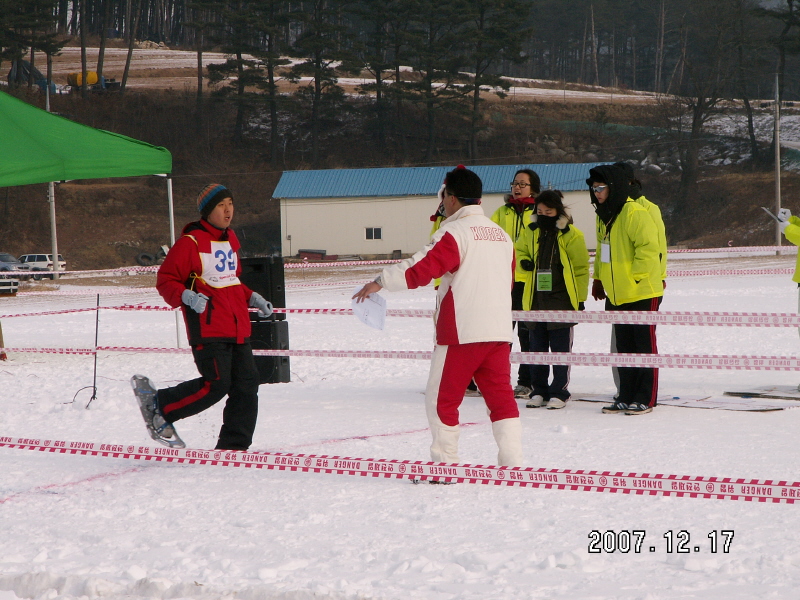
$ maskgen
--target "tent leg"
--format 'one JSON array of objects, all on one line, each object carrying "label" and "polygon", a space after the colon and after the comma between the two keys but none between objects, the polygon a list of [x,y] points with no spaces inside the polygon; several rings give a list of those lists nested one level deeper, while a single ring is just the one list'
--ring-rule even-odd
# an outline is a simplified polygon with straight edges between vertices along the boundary
[{"label": "tent leg", "polygon": [[55,186],[54,182],[48,182],[48,201],[50,205],[51,240],[51,248],[53,259],[53,280],[58,279],[59,277],[57,272],[60,270],[60,266],[58,258],[58,249],[56,227],[55,196]]},{"label": "tent leg", "polygon": [[169,212],[170,234],[170,247],[174,246],[175,242],[175,231],[173,199],[173,193],[172,178],[167,176],[167,186],[168,198]]}]

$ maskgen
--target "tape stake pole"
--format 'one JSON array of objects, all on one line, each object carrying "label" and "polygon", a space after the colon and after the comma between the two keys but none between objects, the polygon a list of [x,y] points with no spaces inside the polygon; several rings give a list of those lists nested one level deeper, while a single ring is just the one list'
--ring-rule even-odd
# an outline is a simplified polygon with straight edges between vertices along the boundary
[{"label": "tape stake pole", "polygon": [[97,352],[99,332],[100,297],[98,293],[97,296],[95,330],[94,359],[93,376],[93,387],[92,385],[93,393],[85,408],[88,409],[92,402],[92,401],[96,399],[97,389],[96,385],[97,373]]}]

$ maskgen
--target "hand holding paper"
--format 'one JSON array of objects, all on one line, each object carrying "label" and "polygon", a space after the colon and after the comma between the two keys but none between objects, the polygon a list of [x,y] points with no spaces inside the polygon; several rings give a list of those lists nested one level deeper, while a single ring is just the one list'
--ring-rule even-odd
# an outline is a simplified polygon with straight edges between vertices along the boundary
[{"label": "hand holding paper", "polygon": [[[353,294],[351,305],[355,316],[363,323],[369,326],[380,330],[384,329],[386,313],[386,300],[376,292],[382,288],[376,282],[371,282]],[[366,291],[374,288],[378,288],[371,292]]]}]

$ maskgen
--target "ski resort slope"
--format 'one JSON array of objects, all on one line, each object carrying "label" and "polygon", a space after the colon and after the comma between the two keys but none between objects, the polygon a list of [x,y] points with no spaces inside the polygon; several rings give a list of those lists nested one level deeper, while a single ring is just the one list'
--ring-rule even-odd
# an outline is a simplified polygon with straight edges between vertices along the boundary
[{"label": "ski resort slope", "polygon": [[[173,599],[612,600],[739,600],[796,598],[800,577],[800,505],[470,484],[413,486],[408,480],[141,461],[0,448],[0,600]],[[522,409],[526,466],[562,469],[800,481],[800,410],[746,412],[661,406],[647,416],[602,415],[598,403],[572,401],[562,410]],[[259,423],[252,450],[353,457],[428,461],[429,434],[422,402],[428,363],[414,360],[291,358],[292,383],[261,386]],[[0,437],[150,445],[129,385],[131,375],[142,372],[163,387],[196,376],[190,355],[104,352],[97,358],[97,397],[86,410],[91,387],[94,363],[92,356],[16,352],[0,364]],[[729,276],[670,278],[662,311],[796,312],[798,292],[789,275]],[[351,316],[294,314],[289,316],[291,349],[431,350],[432,326],[427,318],[388,318],[385,331],[370,330]],[[800,340],[795,328],[658,326],[660,353],[797,356]],[[86,312],[1,319],[6,347],[93,347],[96,314]],[[131,303],[162,305],[153,289],[87,288],[63,280],[60,295],[30,293],[0,300],[0,315],[93,307],[100,292],[103,307]],[[103,346],[176,347],[175,317],[169,312],[101,310],[98,343]],[[711,395],[755,385],[800,383],[795,371],[661,369],[662,393]],[[355,281],[371,279],[378,269],[362,268],[341,272],[339,287],[312,271],[288,281],[289,308],[348,308]],[[461,461],[474,464],[494,464],[496,451],[482,399],[466,397],[462,409]],[[221,419],[221,405],[176,425],[189,448],[212,449]],[[795,256],[675,261],[674,268],[793,267]],[[574,394],[612,392],[609,368],[574,367],[570,387]],[[627,532],[645,532],[641,551],[589,553],[593,530],[621,542]],[[611,325],[578,325],[574,352],[607,352]],[[434,289],[385,295],[390,308],[434,308]],[[735,532],[726,553],[722,531]],[[600,302],[588,300],[587,311],[603,310]],[[688,534],[688,553],[676,552]]]}]

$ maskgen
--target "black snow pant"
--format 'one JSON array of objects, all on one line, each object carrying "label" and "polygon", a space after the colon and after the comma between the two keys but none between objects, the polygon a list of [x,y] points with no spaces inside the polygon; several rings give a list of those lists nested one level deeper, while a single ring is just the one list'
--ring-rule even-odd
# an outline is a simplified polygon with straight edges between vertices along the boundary
[{"label": "black snow pant", "polygon": [[200,413],[218,402],[227,395],[228,397],[223,413],[223,418],[216,449],[233,450],[247,450],[251,444],[257,420],[259,376],[250,344],[222,343],[215,342],[194,346],[192,350],[194,361],[201,376],[173,387],[157,390],[158,405],[167,421],[174,422]]},{"label": "black snow pant", "polygon": [[[515,282],[512,289],[512,310],[523,310],[523,298],[525,282]],[[522,322],[514,322],[517,328],[517,332],[521,350],[521,352],[530,352],[530,341],[529,332]],[[531,365],[527,365],[519,364],[518,373],[517,385],[532,388],[530,370]]]},{"label": "black snow pant", "polygon": [[[620,384],[619,401],[626,404],[639,403],[652,407],[656,406],[657,402],[659,369],[654,368],[632,367],[619,367]],[[656,331],[656,325],[613,324],[617,353],[645,354],[657,354]],[[657,311],[660,304],[660,298],[656,297],[625,304],[613,305],[607,298],[605,308],[609,311]]]},{"label": "black snow pant", "polygon": [[[566,401],[571,397],[568,388],[570,380],[570,365],[552,365],[553,378],[552,383],[548,383],[551,367],[547,364],[535,364],[530,366],[533,395],[541,395],[546,401],[554,397]],[[568,353],[572,351],[574,326],[561,327],[554,329],[548,329],[547,323],[537,323],[529,330],[530,346],[531,352],[559,352]]]}]

